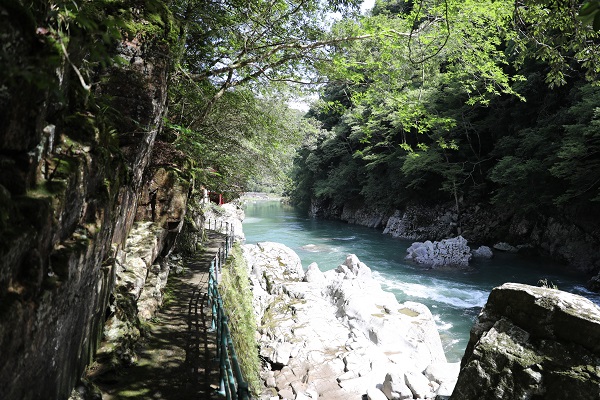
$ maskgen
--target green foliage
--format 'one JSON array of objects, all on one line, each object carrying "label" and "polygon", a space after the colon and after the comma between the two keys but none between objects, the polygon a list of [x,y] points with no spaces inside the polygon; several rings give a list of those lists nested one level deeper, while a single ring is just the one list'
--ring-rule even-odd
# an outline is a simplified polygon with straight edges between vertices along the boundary
[{"label": "green foliage", "polygon": [[583,23],[588,24],[592,24],[594,30],[599,31],[600,29],[600,1],[596,0],[591,0],[583,3],[579,13],[579,17]]},{"label": "green foliage", "polygon": [[247,268],[240,246],[236,244],[233,248],[230,256],[223,270],[222,280],[219,288],[229,320],[229,325],[235,350],[241,365],[242,372],[249,385],[251,391],[255,396],[260,393],[262,386],[259,376],[260,364],[256,339],[257,326],[252,304],[252,294],[249,284]]},{"label": "green foliage", "polygon": [[571,118],[568,124],[563,125],[564,132],[561,136],[561,141],[557,154],[558,160],[548,169],[552,175],[566,182],[566,189],[555,199],[555,203],[560,205],[578,203],[587,203],[588,200],[596,203],[600,201],[600,87],[584,86],[579,89],[575,89],[576,102],[566,111]]},{"label": "green foliage", "polygon": [[306,73],[323,53],[327,22],[329,13],[337,11],[347,12],[358,7],[359,0],[339,0],[324,2],[317,0],[281,0],[265,1],[261,0],[217,2],[200,2],[191,0],[174,2],[173,8],[185,31],[185,49],[180,65],[198,80],[211,79],[213,83],[226,89],[259,80],[264,82],[301,80],[306,77]]},{"label": "green foliage", "polygon": [[211,94],[209,87],[201,91],[198,86],[187,80],[183,80],[171,86],[171,96],[175,102],[170,109],[168,127],[176,147],[188,155],[195,164],[194,172],[197,186],[204,185],[209,189],[226,195],[228,199],[234,198],[246,190],[250,182],[261,182],[266,185],[280,186],[291,163],[293,150],[309,127],[295,111],[288,109],[284,101],[278,97],[260,98],[250,91],[239,88],[233,91],[228,91],[204,118],[198,118],[206,101],[205,93]]},{"label": "green foliage", "polygon": [[[525,122],[519,121],[522,125],[513,135],[506,135],[497,142],[494,152],[500,158],[489,174],[490,179],[499,185],[492,199],[497,203],[525,212],[535,212],[552,210],[556,207],[587,208],[589,213],[597,205],[600,177],[597,172],[599,161],[596,106],[599,93],[597,88],[588,84],[568,89],[548,91],[542,98],[532,101],[527,116],[536,115],[538,120]],[[531,93],[539,96],[539,87]]]},{"label": "green foliage", "polygon": [[[271,191],[283,190],[295,148],[303,137],[315,129],[298,114],[285,106],[289,93],[289,85],[318,79],[315,67],[327,59],[328,45],[340,39],[328,35],[329,15],[335,11],[347,16],[359,7],[357,0],[339,0],[328,2],[313,0],[305,1],[263,0],[219,2],[202,2],[191,0],[171,1],[170,8],[180,28],[175,64],[176,68],[172,77],[167,137],[195,161],[196,183],[225,194],[229,199],[250,188],[267,188]],[[297,84],[294,91],[301,91]]]},{"label": "green foliage", "polygon": [[599,32],[587,26],[587,20],[578,17],[587,15],[592,16],[596,13],[593,5],[594,1],[585,1],[582,8],[580,0],[567,0],[561,1],[543,0],[531,5],[525,2],[517,2],[515,8],[515,27],[519,33],[519,40],[515,40],[512,55],[516,64],[520,67],[527,58],[533,58],[544,62],[548,67],[545,81],[552,87],[565,85],[571,75],[582,71],[588,81],[596,81],[600,72],[600,60],[598,56],[598,48]]},{"label": "green foliage", "polygon": [[[356,20],[342,20],[332,28],[337,35],[365,38],[337,44],[332,63],[321,68],[331,81],[322,92],[320,103],[309,113],[320,120],[327,131],[314,141],[305,143],[295,161],[293,198],[296,203],[307,205],[312,197],[335,205],[357,197],[363,202],[383,208],[402,207],[411,202],[452,200],[459,211],[463,201],[493,201],[497,206],[518,212],[555,213],[558,207],[579,208],[595,204],[599,198],[598,99],[594,86],[582,82],[594,79],[600,58],[597,33],[578,20],[579,3],[542,1],[524,4],[504,1],[419,2],[377,1],[371,14]],[[348,158],[341,149],[351,152]]]}]

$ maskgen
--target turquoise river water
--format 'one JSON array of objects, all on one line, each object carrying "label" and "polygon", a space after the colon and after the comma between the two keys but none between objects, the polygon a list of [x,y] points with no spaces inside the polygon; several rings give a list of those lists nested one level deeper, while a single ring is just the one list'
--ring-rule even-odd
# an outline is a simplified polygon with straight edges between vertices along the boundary
[{"label": "turquoise river water", "polygon": [[463,354],[469,338],[469,331],[486,300],[492,288],[506,282],[514,282],[537,285],[540,279],[546,279],[562,290],[582,295],[600,305],[600,296],[584,289],[585,276],[566,271],[561,266],[539,258],[527,258],[495,251],[494,259],[472,262],[472,268],[466,271],[443,271],[424,268],[403,260],[412,241],[393,238],[377,230],[335,221],[309,219],[288,206],[283,205],[276,201],[247,202],[245,209],[246,217],[243,224],[247,244],[268,241],[283,243],[295,251],[300,257],[304,268],[316,261],[322,271],[333,269],[344,262],[347,254],[353,253],[373,271],[374,278],[379,281],[384,289],[394,293],[400,303],[408,300],[422,303],[428,306],[435,318],[449,363],[459,361]]}]

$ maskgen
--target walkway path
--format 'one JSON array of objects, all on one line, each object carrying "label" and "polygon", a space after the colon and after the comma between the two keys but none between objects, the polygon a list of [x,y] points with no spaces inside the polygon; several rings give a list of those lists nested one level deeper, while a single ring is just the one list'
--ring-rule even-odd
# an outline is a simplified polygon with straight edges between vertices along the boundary
[{"label": "walkway path", "polygon": [[211,313],[207,303],[208,274],[211,261],[224,241],[224,236],[208,230],[207,240],[204,244],[205,250],[198,255],[185,260],[183,273],[178,274],[170,273],[167,287],[168,301],[150,324],[144,339],[140,343],[137,352],[139,357],[136,364],[128,368],[124,368],[119,375],[109,381],[95,382],[103,392],[102,400],[133,399],[175,400],[182,399],[218,399],[216,391],[219,380],[217,366],[211,362],[216,357],[215,342],[215,334],[208,331],[211,325]]}]

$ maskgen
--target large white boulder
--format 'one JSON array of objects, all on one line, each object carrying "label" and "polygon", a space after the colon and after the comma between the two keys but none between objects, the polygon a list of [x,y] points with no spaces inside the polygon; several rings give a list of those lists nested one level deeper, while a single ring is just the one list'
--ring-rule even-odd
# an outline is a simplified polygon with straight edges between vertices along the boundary
[{"label": "large white boulder", "polygon": [[407,250],[407,254],[406,259],[411,260],[417,263],[433,267],[467,267],[472,255],[466,239],[461,236],[455,238],[432,242],[430,241],[413,243]]},{"label": "large white boulder", "polygon": [[292,250],[288,247],[282,244],[273,242],[261,242],[255,245],[247,245],[243,246],[243,251],[248,267],[251,276],[256,279],[262,288],[273,294],[277,291],[276,288],[280,287],[282,282],[291,281],[301,281],[304,277],[304,273],[299,256]]},{"label": "large white boulder", "polygon": [[388,399],[393,400],[400,400],[411,399],[413,398],[413,394],[409,387],[405,384],[404,373],[400,374],[393,372],[387,373],[383,383],[382,390]]},{"label": "large white boulder", "polygon": [[321,283],[325,282],[325,277],[322,271],[321,272],[317,264],[318,263],[313,262],[308,267],[303,280],[304,282],[313,283]]},{"label": "large white boulder", "polygon": [[494,249],[505,252],[513,253],[517,253],[518,252],[518,248],[513,246],[508,243],[504,242],[500,242],[493,245]]},{"label": "large white boulder", "polygon": [[460,370],[460,362],[453,363],[435,363],[431,364],[425,369],[423,373],[430,381],[434,381],[440,384],[447,381],[456,381]]},{"label": "large white boulder", "polygon": [[414,398],[421,399],[429,398],[433,395],[429,380],[421,373],[416,371],[409,371],[404,373],[405,382],[413,394]]},{"label": "large white boulder", "polygon": [[[371,275],[371,270],[354,255],[347,256],[343,264],[336,269],[322,273],[316,264],[311,264],[304,274],[299,259],[289,248],[274,242],[244,246],[244,253],[251,271],[250,277],[253,285],[254,295],[260,297],[260,310],[257,314],[260,338],[261,355],[274,365],[284,366],[282,370],[273,374],[265,373],[263,379],[281,395],[316,393],[323,399],[359,399],[364,395],[383,400],[385,396],[380,389],[388,372],[408,367],[412,370],[422,371],[431,363],[445,363],[445,357],[434,320],[426,305],[409,302],[400,304],[392,293],[383,291]],[[429,393],[433,393],[428,379],[420,373],[422,380],[411,378],[411,382],[426,382]],[[404,382],[401,394],[411,393]],[[426,389],[418,389],[421,394]]]},{"label": "large white boulder", "polygon": [[[353,257],[349,256],[344,264],[339,267],[335,273],[328,273],[330,283],[326,292],[338,309],[337,315],[346,322],[354,336],[365,338],[386,352],[389,359],[396,360],[404,359],[421,370],[425,369],[431,362],[446,362],[441,342],[432,314],[427,307],[422,304],[413,302],[406,302],[400,305],[392,293],[382,290],[380,285],[367,274],[359,271],[369,268],[361,263],[356,263]],[[354,264],[359,268],[351,269]],[[360,275],[364,279],[356,279]],[[352,271],[358,271],[356,276]]]},{"label": "large white boulder", "polygon": [[244,241],[245,237],[242,226],[242,223],[245,217],[244,212],[237,203],[226,203],[220,206],[211,203],[210,205],[204,208],[204,227],[210,229],[215,230],[224,234],[232,234],[235,241]]},{"label": "large white boulder", "polygon": [[367,389],[367,396],[368,400],[387,400],[387,398],[385,394],[379,389],[375,387],[370,387],[372,388]]}]

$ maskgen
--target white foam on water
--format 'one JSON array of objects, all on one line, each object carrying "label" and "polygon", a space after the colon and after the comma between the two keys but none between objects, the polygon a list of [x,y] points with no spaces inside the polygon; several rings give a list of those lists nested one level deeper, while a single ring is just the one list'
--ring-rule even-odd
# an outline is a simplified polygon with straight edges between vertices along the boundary
[{"label": "white foam on water", "polygon": [[[457,349],[457,344],[461,342],[459,339],[448,339],[444,341],[443,341],[442,345],[445,353],[446,353],[447,357],[451,355],[450,353],[457,353],[461,352]],[[459,357],[457,361],[460,361],[460,354],[455,354]]]},{"label": "white foam on water", "polygon": [[[387,290],[395,290],[403,292],[407,296],[414,297],[420,299],[425,299],[459,308],[483,307],[488,299],[489,292],[475,288],[475,287],[455,282],[444,281],[436,279],[428,279],[429,284],[416,283],[386,278],[381,273],[374,272],[373,275]],[[420,280],[424,280],[422,276]]]},{"label": "white foam on water", "polygon": [[321,244],[307,244],[302,246],[299,248],[307,252],[314,253],[335,253],[340,251],[341,250],[337,247]]},{"label": "white foam on water", "polygon": [[244,218],[243,224],[254,223],[258,223],[262,221],[262,218],[254,217]]},{"label": "white foam on water", "polygon": [[445,331],[450,329],[454,326],[451,323],[442,321],[440,315],[434,313],[433,318],[434,316],[434,321],[439,332],[440,331]]},{"label": "white foam on water", "polygon": [[312,252],[318,252],[322,251],[317,245],[313,244],[306,244],[308,245],[301,246],[301,249],[305,251]]},{"label": "white foam on water", "polygon": [[461,340],[459,339],[452,339],[446,338],[445,342],[444,340],[445,349],[455,350],[454,347],[457,344],[461,342]]},{"label": "white foam on water", "polygon": [[586,297],[597,305],[600,306],[600,293],[598,293],[591,291],[585,287],[577,285],[573,287],[572,293]]},{"label": "white foam on water", "polygon": [[450,362],[455,362],[460,361],[462,357],[467,343],[461,344],[462,340],[455,337],[447,332],[440,332],[440,337],[442,344],[443,349],[449,363]]},{"label": "white foam on water", "polygon": [[331,238],[334,240],[344,241],[348,241],[356,239],[356,236],[351,236],[347,237],[337,237]]}]

